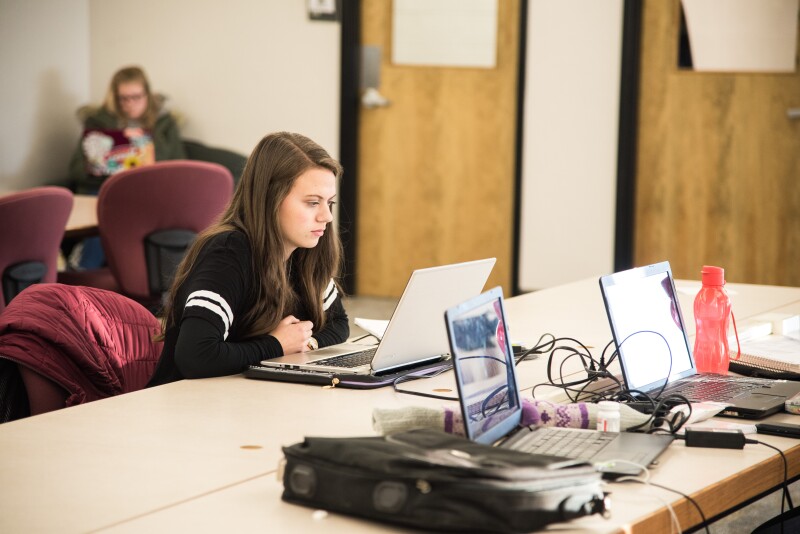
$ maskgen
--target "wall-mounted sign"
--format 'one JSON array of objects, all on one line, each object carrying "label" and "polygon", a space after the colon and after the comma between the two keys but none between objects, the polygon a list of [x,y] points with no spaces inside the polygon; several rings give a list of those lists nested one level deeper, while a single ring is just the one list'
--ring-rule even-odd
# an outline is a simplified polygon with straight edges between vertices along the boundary
[{"label": "wall-mounted sign", "polygon": [[798,13],[798,0],[682,0],[689,37],[693,68],[697,71],[730,72],[794,72],[796,63]]},{"label": "wall-mounted sign", "polygon": [[392,60],[394,64],[408,65],[494,68],[496,64],[497,22],[497,0],[393,0]]}]

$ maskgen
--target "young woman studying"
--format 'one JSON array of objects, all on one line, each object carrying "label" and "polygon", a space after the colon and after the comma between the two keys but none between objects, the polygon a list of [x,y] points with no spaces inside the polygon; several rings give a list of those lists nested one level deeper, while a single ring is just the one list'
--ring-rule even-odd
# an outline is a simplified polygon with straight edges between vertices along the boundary
[{"label": "young woman studying", "polygon": [[[175,116],[165,108],[165,97],[152,92],[146,75],[140,67],[130,66],[118,70],[112,77],[103,103],[100,107],[84,106],[77,111],[83,125],[84,131],[69,163],[69,174],[77,193],[95,195],[104,181],[111,175],[123,170],[164,160],[185,159],[186,155]],[[70,268],[81,269],[97,269],[105,263],[105,256],[99,237],[90,237],[73,250],[70,259]]]},{"label": "young woman studying", "polygon": [[[84,106],[77,111],[84,128],[84,135],[76,148],[70,161],[69,172],[79,194],[96,194],[101,184],[109,175],[134,165],[146,164],[158,161],[186,158],[175,116],[165,108],[165,96],[152,93],[147,76],[140,67],[132,66],[120,69],[112,77],[103,103],[100,107]],[[127,153],[127,159],[116,159],[114,155],[102,152],[101,146],[93,147],[92,143],[105,144],[104,148],[110,151],[115,131],[125,135],[131,147],[138,148],[141,153],[136,158]],[[97,155],[98,161],[90,160],[88,154]],[[93,136],[86,136],[93,131],[97,133]]]},{"label": "young woman studying", "polygon": [[349,335],[349,326],[336,279],[340,272],[341,247],[331,212],[342,167],[321,147],[302,135],[282,132],[268,135],[258,144],[249,157],[231,203],[219,221],[201,234],[178,267],[165,311],[164,346],[158,366],[148,385],[153,386],[187,378],[211,377],[238,373],[261,360],[343,342]]}]

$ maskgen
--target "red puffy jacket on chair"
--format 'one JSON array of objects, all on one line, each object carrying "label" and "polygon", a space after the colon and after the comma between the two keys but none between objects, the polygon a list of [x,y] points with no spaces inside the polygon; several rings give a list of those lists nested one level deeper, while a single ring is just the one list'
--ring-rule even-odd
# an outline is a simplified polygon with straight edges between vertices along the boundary
[{"label": "red puffy jacket on chair", "polygon": [[[20,367],[31,405],[31,414],[37,413],[34,407],[40,384],[51,382],[66,391],[63,408],[143,388],[153,372],[160,356],[162,343],[152,341],[152,337],[160,331],[159,321],[141,305],[119,294],[94,288],[56,284],[39,284],[27,288],[14,299],[0,316],[0,357],[17,363]],[[40,375],[32,387],[26,376],[31,371]]]}]

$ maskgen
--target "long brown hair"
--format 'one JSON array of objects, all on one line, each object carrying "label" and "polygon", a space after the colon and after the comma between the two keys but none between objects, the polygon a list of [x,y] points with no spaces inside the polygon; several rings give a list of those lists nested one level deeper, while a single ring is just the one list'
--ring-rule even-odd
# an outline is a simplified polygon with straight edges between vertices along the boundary
[{"label": "long brown hair", "polygon": [[237,229],[247,236],[251,248],[254,289],[256,296],[253,306],[241,319],[246,338],[263,335],[276,328],[280,320],[291,313],[299,303],[309,312],[316,330],[326,324],[323,308],[323,293],[332,277],[336,281],[340,271],[342,250],[335,224],[331,223],[315,248],[297,248],[288,259],[296,276],[299,295],[291,287],[287,265],[284,261],[284,241],[279,222],[279,207],[300,175],[312,168],[321,168],[331,171],[338,182],[343,168],[325,150],[307,137],[295,133],[279,132],[265,136],[249,156],[231,202],[219,221],[200,234],[177,269],[165,311],[166,322],[165,329],[175,324],[174,303],[178,290],[193,268],[201,250],[215,235]]},{"label": "long brown hair", "polygon": [[141,83],[144,89],[147,100],[147,107],[143,115],[139,120],[146,129],[153,129],[160,110],[160,103],[154,96],[151,91],[149,82],[144,72],[140,67],[132,66],[120,69],[113,75],[107,91],[103,106],[109,113],[116,117],[120,127],[124,126],[127,119],[122,111],[119,100],[119,86],[124,83]]}]

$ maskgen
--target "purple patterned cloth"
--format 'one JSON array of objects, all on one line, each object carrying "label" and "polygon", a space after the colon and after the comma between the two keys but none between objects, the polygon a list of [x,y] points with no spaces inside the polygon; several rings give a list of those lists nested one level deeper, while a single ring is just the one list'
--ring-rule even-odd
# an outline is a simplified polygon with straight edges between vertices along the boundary
[{"label": "purple patterned cloth", "polygon": [[590,424],[589,411],[586,403],[558,404],[551,403],[547,401],[523,399],[523,411],[521,424],[526,425],[548,426],[582,428],[589,428]]},{"label": "purple patterned cloth", "polygon": [[[588,405],[585,403],[557,404],[546,401],[523,399],[522,404],[522,425],[551,426],[589,429],[591,423]],[[445,432],[461,435],[465,435],[462,415],[460,410],[444,407],[444,428]]]}]

